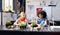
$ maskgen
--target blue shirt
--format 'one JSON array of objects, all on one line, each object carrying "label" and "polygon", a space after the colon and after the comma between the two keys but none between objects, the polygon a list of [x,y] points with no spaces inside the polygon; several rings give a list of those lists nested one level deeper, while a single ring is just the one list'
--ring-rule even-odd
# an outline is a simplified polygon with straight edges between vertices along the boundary
[{"label": "blue shirt", "polygon": [[37,23],[41,25],[45,23],[46,18],[41,18],[43,19],[39,18],[38,19],[37,21],[39,22]]}]

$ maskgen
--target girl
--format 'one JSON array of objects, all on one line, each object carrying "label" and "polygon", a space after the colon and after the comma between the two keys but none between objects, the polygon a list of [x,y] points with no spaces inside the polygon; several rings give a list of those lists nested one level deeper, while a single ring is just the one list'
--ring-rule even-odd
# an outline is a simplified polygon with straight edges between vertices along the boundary
[{"label": "girl", "polygon": [[42,31],[44,28],[44,26],[46,26],[48,22],[47,17],[47,15],[45,11],[42,11],[38,13],[38,17],[37,22],[38,27],[41,28]]},{"label": "girl", "polygon": [[21,23],[27,23],[27,21],[26,16],[24,12],[22,12],[21,11],[20,16],[16,21],[14,24],[15,25],[21,25]]}]

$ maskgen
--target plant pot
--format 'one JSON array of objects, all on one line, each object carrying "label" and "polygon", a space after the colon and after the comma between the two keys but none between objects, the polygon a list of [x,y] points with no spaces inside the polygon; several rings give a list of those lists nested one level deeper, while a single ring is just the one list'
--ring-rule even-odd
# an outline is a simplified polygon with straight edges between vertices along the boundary
[{"label": "plant pot", "polygon": [[39,26],[35,23],[37,22],[32,22],[32,27],[36,27]]},{"label": "plant pot", "polygon": [[15,21],[11,21],[11,25],[13,25]]},{"label": "plant pot", "polygon": [[7,29],[10,25],[11,28],[11,23],[12,25],[11,21],[7,20],[9,21],[6,21],[6,27]]},{"label": "plant pot", "polygon": [[21,23],[20,28],[26,28],[27,25],[23,24],[22,25]]},{"label": "plant pot", "polygon": [[20,26],[20,28],[26,28],[26,26]]},{"label": "plant pot", "polygon": [[12,25],[10,24],[6,24],[6,28],[7,28]]},{"label": "plant pot", "polygon": [[34,25],[31,27],[38,27],[38,25]]}]

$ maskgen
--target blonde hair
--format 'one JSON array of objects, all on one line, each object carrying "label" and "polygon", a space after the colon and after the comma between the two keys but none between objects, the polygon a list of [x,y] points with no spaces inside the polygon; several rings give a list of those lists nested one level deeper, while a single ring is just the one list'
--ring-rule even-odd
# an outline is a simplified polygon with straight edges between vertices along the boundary
[{"label": "blonde hair", "polygon": [[21,16],[26,13],[22,12],[21,11],[20,16]]}]

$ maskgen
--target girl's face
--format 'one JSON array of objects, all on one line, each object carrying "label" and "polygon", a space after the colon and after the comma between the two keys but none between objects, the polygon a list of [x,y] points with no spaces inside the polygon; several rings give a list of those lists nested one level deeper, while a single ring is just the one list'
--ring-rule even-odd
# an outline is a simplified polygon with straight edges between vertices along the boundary
[{"label": "girl's face", "polygon": [[21,15],[21,17],[25,17],[25,13],[22,12]]},{"label": "girl's face", "polygon": [[38,17],[43,18],[43,15],[41,14],[38,15],[40,16]]}]

